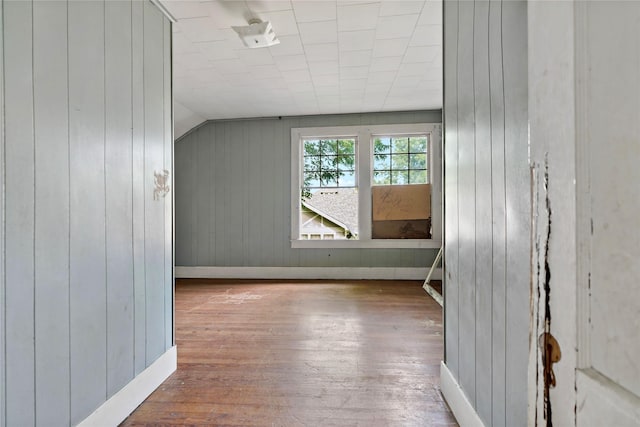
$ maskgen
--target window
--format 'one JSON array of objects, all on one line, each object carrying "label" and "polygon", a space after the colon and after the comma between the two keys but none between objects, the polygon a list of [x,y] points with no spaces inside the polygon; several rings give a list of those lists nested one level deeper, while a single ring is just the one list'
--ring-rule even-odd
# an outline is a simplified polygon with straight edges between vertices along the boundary
[{"label": "window", "polygon": [[299,232],[301,236],[314,232],[333,236],[337,239],[358,239],[358,197],[356,177],[356,138],[352,136],[332,138],[327,137],[321,138],[301,138],[303,171],[302,169],[303,180],[300,192],[300,200],[301,208]]},{"label": "window", "polygon": [[[292,214],[291,235],[292,247],[358,247],[419,248],[439,247],[441,235],[440,202],[440,124],[412,124],[408,125],[350,126],[325,128],[292,128],[292,185],[291,204]],[[422,206],[429,215],[428,226],[425,217],[405,225],[402,229],[416,231],[399,237],[387,234],[389,222],[380,221],[394,218],[379,217],[385,208],[382,202],[398,192],[410,193],[419,203],[410,202],[410,210]],[[397,204],[392,207],[398,212]]]},{"label": "window", "polygon": [[427,135],[416,135],[414,136],[403,136],[399,137],[387,136],[383,136],[375,137],[374,142],[373,185],[381,185],[424,184],[428,183],[427,154]]}]

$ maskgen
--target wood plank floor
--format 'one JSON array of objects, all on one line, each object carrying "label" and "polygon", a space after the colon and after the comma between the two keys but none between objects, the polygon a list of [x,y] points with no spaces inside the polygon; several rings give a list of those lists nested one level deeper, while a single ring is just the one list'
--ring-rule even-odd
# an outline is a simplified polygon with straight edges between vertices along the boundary
[{"label": "wood plank floor", "polygon": [[176,286],[176,336],[178,348],[178,370],[149,397],[122,425],[127,426],[156,425],[337,426],[453,426],[457,425],[441,395],[439,387],[439,364],[443,356],[442,309],[421,289],[422,282],[363,281],[359,282],[324,282],[226,281],[180,280]]}]

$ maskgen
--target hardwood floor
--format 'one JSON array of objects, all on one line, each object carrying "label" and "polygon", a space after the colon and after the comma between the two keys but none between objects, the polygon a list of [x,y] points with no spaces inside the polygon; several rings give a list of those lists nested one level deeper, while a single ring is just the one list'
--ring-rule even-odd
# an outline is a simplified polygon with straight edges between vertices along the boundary
[{"label": "hardwood floor", "polygon": [[160,425],[339,426],[458,426],[441,395],[439,387],[439,364],[443,356],[442,309],[421,289],[422,282],[391,282],[387,281],[335,282],[229,281],[180,280],[176,286],[176,334],[178,349],[178,370],[164,383],[124,422],[123,426]]}]

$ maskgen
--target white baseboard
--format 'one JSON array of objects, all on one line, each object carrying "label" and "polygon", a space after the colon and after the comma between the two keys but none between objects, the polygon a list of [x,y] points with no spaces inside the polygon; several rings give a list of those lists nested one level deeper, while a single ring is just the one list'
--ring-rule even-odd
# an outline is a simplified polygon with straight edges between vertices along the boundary
[{"label": "white baseboard", "polygon": [[[341,280],[424,280],[428,273],[429,268],[406,268],[384,267],[195,267],[175,266],[175,278],[201,278],[224,279],[318,279]],[[442,268],[434,269],[432,280],[442,280]]]},{"label": "white baseboard", "polygon": [[462,427],[485,427],[483,423],[452,374],[447,367],[444,362],[441,362],[441,367],[440,376],[442,393],[458,423]]},{"label": "white baseboard", "polygon": [[123,421],[166,379],[177,369],[177,348],[174,346],[161,355],[156,361],[137,376],[128,384],[103,404],[77,426],[79,427],[96,427],[117,426]]}]

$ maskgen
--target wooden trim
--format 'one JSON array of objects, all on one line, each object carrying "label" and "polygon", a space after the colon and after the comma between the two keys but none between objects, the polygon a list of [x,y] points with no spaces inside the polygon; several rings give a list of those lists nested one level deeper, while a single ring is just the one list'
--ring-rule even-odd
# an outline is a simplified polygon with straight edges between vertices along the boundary
[{"label": "wooden trim", "polygon": [[483,423],[466,396],[464,392],[443,361],[440,369],[441,389],[442,393],[458,423],[462,427],[484,427]]},{"label": "wooden trim", "polygon": [[170,22],[175,23],[177,22],[177,20],[169,11],[165,6],[163,2],[167,0],[150,0],[150,2],[156,6],[159,10]]},{"label": "wooden trim", "polygon": [[423,283],[423,289],[442,307],[443,307],[444,301],[442,295],[435,290],[432,286],[427,283]]},{"label": "wooden trim", "polygon": [[173,26],[174,22],[172,22],[169,29],[170,43],[169,49],[170,85],[171,127],[171,175],[172,179],[171,204],[171,268],[172,279],[171,277],[172,287],[171,291],[172,293],[171,317],[172,331],[172,345],[176,346],[175,303],[175,263],[176,255],[175,244],[176,240],[175,201],[175,118],[174,95],[173,64],[174,59],[173,40]]},{"label": "wooden trim", "polygon": [[86,427],[113,426],[118,425],[130,415],[152,392],[177,369],[177,347],[173,346],[123,388],[104,403],[89,416],[77,425],[80,427]]},{"label": "wooden trim", "polygon": [[291,232],[291,238],[300,236],[300,227],[301,209],[299,201],[301,197],[300,190],[300,182],[302,171],[301,159],[301,135],[298,129],[292,127],[291,132],[291,177],[290,200],[291,218],[290,222]]},{"label": "wooden trim", "polygon": [[582,369],[591,367],[591,345],[590,341],[591,321],[590,299],[591,261],[592,222],[591,201],[591,185],[592,166],[590,154],[593,142],[589,133],[588,124],[589,117],[588,90],[589,72],[588,35],[589,25],[587,5],[579,2],[575,4],[575,24],[576,40],[582,41],[575,44],[576,107],[576,140],[581,142],[575,144],[576,156],[576,234],[577,238],[576,251],[576,260],[577,290],[576,294],[577,326],[577,368]]},{"label": "wooden trim", "polygon": [[341,248],[347,249],[366,248],[395,249],[397,248],[414,249],[439,249],[441,245],[441,240],[421,239],[380,239],[360,240],[336,239],[334,240],[291,240],[291,248],[306,248],[325,249],[332,248],[336,249]]},{"label": "wooden trim", "polygon": [[628,425],[640,425],[640,398],[636,395],[600,373],[594,369],[576,369],[577,404],[582,409],[577,412],[577,425],[600,425],[601,420],[594,419],[595,414],[602,414],[608,420],[612,420],[611,425],[619,425],[620,420],[630,421]]},{"label": "wooden trim", "polygon": [[[6,367],[5,358],[5,314],[6,310],[5,305],[5,119],[4,106],[5,102],[4,91],[4,30],[0,28],[0,314],[0,385],[0,423],[0,427],[6,426],[6,402],[5,371]],[[4,2],[0,2],[0,24],[4,25]]]},{"label": "wooden trim", "polygon": [[[175,270],[176,278],[199,278],[222,279],[310,279],[347,280],[424,280],[428,272],[429,268],[405,268],[383,267],[198,267],[176,266]],[[439,268],[433,271],[432,279],[441,280],[443,270]]]}]

